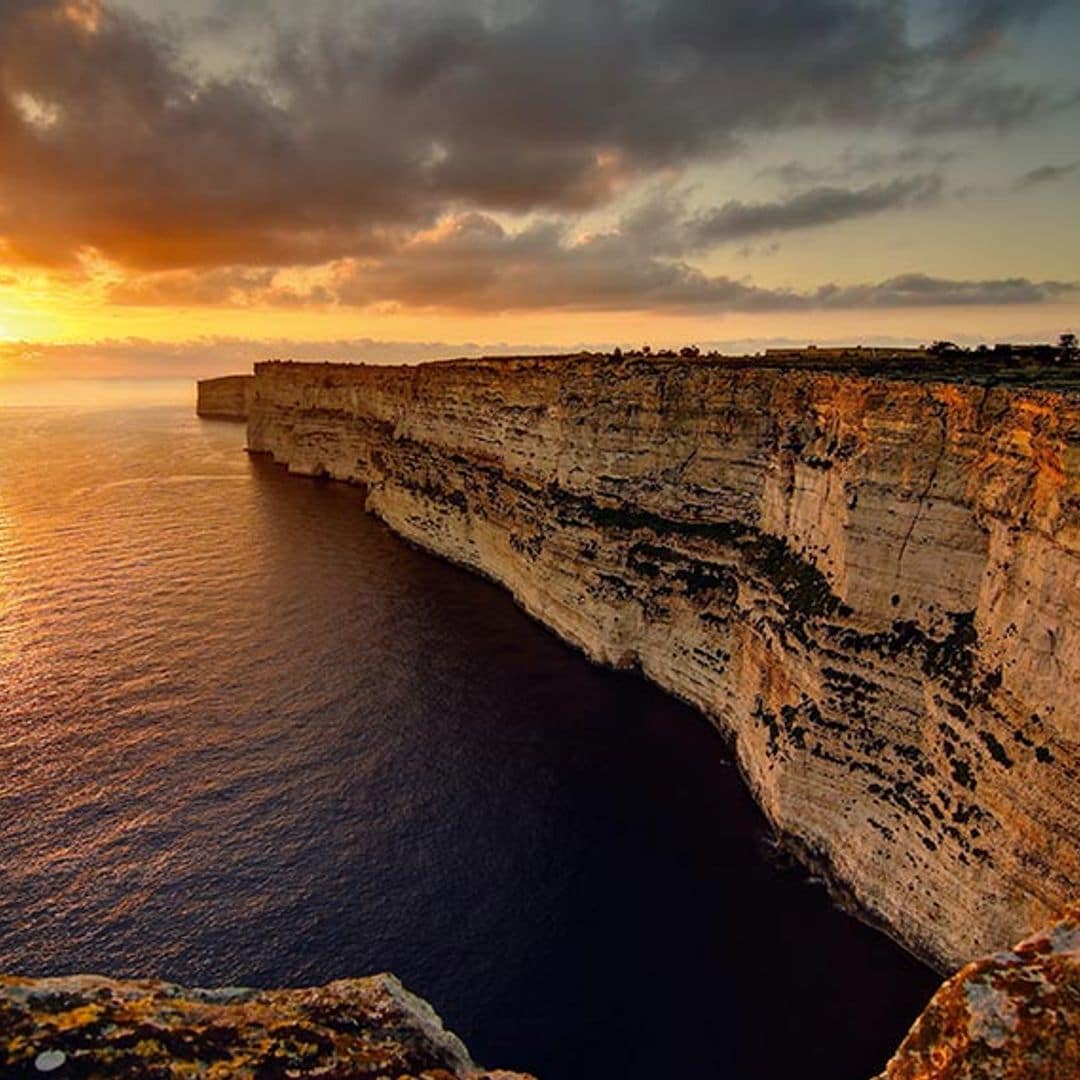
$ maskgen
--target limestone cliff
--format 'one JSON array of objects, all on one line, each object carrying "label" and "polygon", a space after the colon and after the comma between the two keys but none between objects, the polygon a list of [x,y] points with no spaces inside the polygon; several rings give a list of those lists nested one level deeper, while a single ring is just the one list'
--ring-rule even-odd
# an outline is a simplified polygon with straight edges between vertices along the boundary
[{"label": "limestone cliff", "polygon": [[525,609],[601,663],[633,668],[701,709],[730,738],[748,782],[779,832],[911,948],[949,970],[1051,921],[1080,890],[1080,801],[1077,788],[1080,682],[1080,394],[1075,390],[974,385],[957,378],[926,380],[809,365],[773,366],[717,360],[610,360],[585,357],[458,362],[407,367],[257,364],[248,427],[249,445],[300,472],[364,484],[369,508],[405,538],[503,583]]},{"label": "limestone cliff", "polygon": [[235,988],[211,990],[189,989],[158,981],[124,982],[93,976],[40,979],[0,978],[0,1075],[7,1077],[204,1077],[225,1080],[262,1077],[365,1077],[401,1080],[531,1080],[521,1074],[485,1071],[473,1064],[464,1046],[442,1023],[427,1003],[407,992],[393,976],[383,975],[341,981],[317,988],[263,991]]},{"label": "limestone cliff", "polygon": [[214,419],[246,420],[249,412],[250,399],[253,388],[254,378],[248,374],[200,380],[197,385],[197,400],[196,411],[198,416]]}]

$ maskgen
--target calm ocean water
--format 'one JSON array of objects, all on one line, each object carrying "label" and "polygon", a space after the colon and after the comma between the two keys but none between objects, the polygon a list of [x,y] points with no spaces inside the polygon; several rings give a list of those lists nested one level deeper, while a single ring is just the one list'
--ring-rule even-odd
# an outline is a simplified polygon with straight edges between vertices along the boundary
[{"label": "calm ocean water", "polygon": [[483,1063],[535,1071],[545,1080],[815,1076],[864,1080],[879,1069],[933,989],[936,978],[884,937],[834,909],[822,888],[771,855],[766,829],[719,740],[697,715],[636,678],[599,670],[523,615],[500,589],[408,547],[363,512],[359,492],[344,486],[298,479],[243,453],[243,426],[195,419],[190,385],[67,387],[64,406],[39,408],[32,393],[0,385],[0,970],[34,975],[87,971],[206,984],[301,985],[389,969],[430,1000]]}]

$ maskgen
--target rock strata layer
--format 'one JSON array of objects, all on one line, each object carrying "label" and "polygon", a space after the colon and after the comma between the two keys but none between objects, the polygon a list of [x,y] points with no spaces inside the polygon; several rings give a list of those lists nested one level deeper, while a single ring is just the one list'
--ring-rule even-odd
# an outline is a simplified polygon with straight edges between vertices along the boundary
[{"label": "rock strata layer", "polygon": [[822,369],[697,360],[550,358],[455,362],[408,367],[271,363],[256,365],[248,425],[248,444],[299,473],[364,484],[368,507],[405,538],[505,585],[526,610],[599,662],[634,669],[702,710],[729,739],[759,804],[792,845],[916,952],[948,971],[1058,918],[1080,889],[1080,801],[1077,794],[1080,682],[1080,396],[1075,389],[1025,389]]},{"label": "rock strata layer", "polygon": [[430,1006],[404,989],[392,975],[338,981],[318,988],[265,991],[234,988],[210,990],[184,988],[161,981],[124,982],[93,976],[41,979],[0,978],[0,1075],[7,1077],[205,1077],[209,1080],[264,1077],[364,1077],[400,1080],[530,1080],[518,1073],[484,1071],[473,1064],[462,1042],[446,1030]]},{"label": "rock strata layer", "polygon": [[946,982],[924,1011],[879,1080],[1054,1080],[1080,1076],[1080,906],[1074,906],[1065,919],[1011,949],[973,963]]}]

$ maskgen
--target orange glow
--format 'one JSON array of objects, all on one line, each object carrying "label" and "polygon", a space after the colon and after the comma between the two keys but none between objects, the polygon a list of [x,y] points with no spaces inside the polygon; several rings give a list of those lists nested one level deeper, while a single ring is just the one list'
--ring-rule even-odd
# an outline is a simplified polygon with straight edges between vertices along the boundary
[{"label": "orange glow", "polygon": [[62,9],[63,17],[87,32],[93,34],[99,30],[103,17],[103,7],[100,0],[67,0]]},{"label": "orange glow", "polygon": [[54,126],[60,118],[60,111],[58,107],[31,94],[23,92],[13,96],[12,102],[22,119],[32,127],[45,131]]},{"label": "orange glow", "polygon": [[[253,293],[212,305],[196,301],[139,305],[118,303],[109,293],[133,278],[122,266],[86,251],[75,269],[59,271],[0,265],[0,380],[23,376],[50,377],[52,363],[35,357],[34,348],[130,341],[179,345],[213,339],[268,342],[306,342],[309,358],[321,342],[372,339],[376,341],[438,343],[438,354],[453,355],[456,349],[481,347],[502,352],[525,347],[569,348],[650,345],[657,348],[690,344],[752,350],[780,341],[794,344],[922,342],[933,340],[1050,340],[1058,331],[1076,324],[1077,306],[1067,303],[1020,306],[722,313],[588,310],[460,311],[385,303],[355,307],[322,299],[357,268],[351,259],[309,268],[285,267],[273,273],[267,294]],[[108,362],[89,356],[73,358],[63,370],[70,374],[73,365],[88,376],[114,373]],[[461,224],[442,222],[436,230],[414,237],[413,244],[431,243],[438,232]],[[278,303],[276,290],[295,301]],[[230,367],[225,353],[222,371]]]},{"label": "orange glow", "polygon": [[23,293],[0,290],[0,341],[65,344],[133,338],[171,343],[218,336],[242,339],[328,341],[364,338],[398,341],[476,342],[485,344],[571,346],[612,343],[661,346],[720,341],[784,339],[807,343],[837,341],[868,344],[896,337],[924,340],[969,336],[990,340],[1039,336],[1076,323],[1075,305],[1044,305],[1033,308],[974,308],[856,311],[709,314],[618,311],[539,311],[478,313],[412,309],[388,304],[366,309],[334,305],[171,307],[109,305],[85,288],[62,287],[53,292],[37,288]]}]

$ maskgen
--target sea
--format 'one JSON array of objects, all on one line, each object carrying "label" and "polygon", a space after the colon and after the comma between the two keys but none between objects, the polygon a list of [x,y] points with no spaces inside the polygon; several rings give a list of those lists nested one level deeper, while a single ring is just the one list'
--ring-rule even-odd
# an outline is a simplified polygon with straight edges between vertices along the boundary
[{"label": "sea", "polygon": [[879,1071],[937,985],[938,977],[887,937],[838,909],[823,886],[779,851],[720,737],[699,714],[634,675],[600,669],[524,614],[503,589],[406,544],[365,511],[359,489],[300,477],[244,450],[244,425],[197,419],[191,382],[86,381],[36,387],[0,382],[0,972],[33,976],[88,972],[202,985],[301,986],[389,970],[431,1003],[482,1064],[531,1072],[543,1080],[820,1077],[863,1080]]}]

